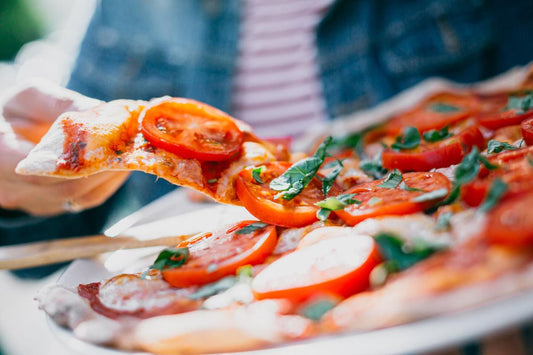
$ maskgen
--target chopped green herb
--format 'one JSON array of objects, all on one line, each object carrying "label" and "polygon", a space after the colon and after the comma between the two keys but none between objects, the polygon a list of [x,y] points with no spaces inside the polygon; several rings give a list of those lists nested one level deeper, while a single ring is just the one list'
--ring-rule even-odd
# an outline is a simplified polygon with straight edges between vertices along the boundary
[{"label": "chopped green herb", "polygon": [[498,167],[492,164],[484,157],[480,153],[477,147],[474,146],[471,151],[471,152],[466,155],[455,171],[455,180],[457,184],[461,185],[469,182],[473,180],[478,174],[480,167],[479,163],[482,163],[487,169],[492,170]]},{"label": "chopped green herb", "polygon": [[492,209],[498,202],[505,193],[508,187],[506,183],[501,180],[497,178],[493,182],[489,191],[486,198],[479,208],[479,211],[486,212]]},{"label": "chopped green herb", "polygon": [[529,93],[524,96],[509,96],[507,105],[504,109],[504,110],[508,110],[513,109],[519,111],[516,113],[520,114],[524,113],[529,110],[533,108],[533,93]]},{"label": "chopped green herb", "polygon": [[235,231],[235,234],[249,234],[263,229],[268,226],[268,224],[261,222],[254,222],[239,229]]},{"label": "chopped green herb", "polygon": [[317,219],[323,222],[325,222],[331,213],[331,210],[323,208],[321,208],[317,211],[316,215]]},{"label": "chopped green herb", "polygon": [[381,203],[382,203],[382,199],[374,196],[367,201],[367,205],[369,206],[373,206],[378,204]]},{"label": "chopped green herb", "polygon": [[513,145],[510,144],[505,142],[501,142],[496,140],[490,140],[488,143],[487,154],[499,153],[505,150],[514,150],[519,149]]},{"label": "chopped green herb", "polygon": [[529,165],[533,167],[533,159],[530,154],[529,156],[528,154],[527,158],[526,158],[529,164]]},{"label": "chopped green herb", "polygon": [[359,162],[359,168],[369,176],[375,179],[380,179],[389,171],[382,166],[381,156],[381,152],[372,159],[364,159]]},{"label": "chopped green herb", "polygon": [[360,204],[361,202],[353,198],[356,194],[340,194],[340,195],[326,198],[326,199],[316,203],[316,205],[322,208],[327,209],[333,211],[342,209],[347,206],[353,204]]},{"label": "chopped green herb", "polygon": [[267,168],[263,165],[261,165],[261,166],[253,168],[252,171],[252,176],[255,181],[260,184],[262,184],[264,183],[262,179],[261,178],[261,173]]},{"label": "chopped green herb", "polygon": [[115,154],[119,155],[123,154],[123,151],[121,150],[115,150]]},{"label": "chopped green herb", "polygon": [[399,271],[396,261],[388,260],[390,261],[385,261],[373,268],[369,276],[369,279],[371,287],[374,288],[381,286],[385,283],[389,275]]},{"label": "chopped green herb", "polygon": [[335,180],[344,167],[341,160],[336,160],[330,164],[334,164],[332,169],[322,180],[322,191],[324,196],[326,196],[332,187]]},{"label": "chopped green herb", "polygon": [[189,256],[189,250],[186,246],[181,248],[167,248],[160,252],[154,263],[150,268],[154,270],[162,270],[166,268],[176,268],[182,266],[187,260]]},{"label": "chopped green herb", "polygon": [[454,135],[449,131],[449,127],[447,126],[439,130],[430,130],[422,134],[425,141],[430,142],[435,142],[443,140],[452,136]]},{"label": "chopped green herb", "polygon": [[237,278],[233,276],[227,276],[215,282],[205,285],[201,287],[192,294],[187,297],[194,300],[206,298],[212,296],[228,289],[235,285],[237,281]]},{"label": "chopped green herb", "polygon": [[253,276],[253,269],[251,265],[245,265],[238,268],[236,273],[237,275],[237,279],[240,281],[245,281],[247,282],[251,280]]},{"label": "chopped green herb", "polygon": [[326,156],[326,150],[332,139],[331,137],[327,137],[317,150],[313,156],[300,160],[294,164],[281,175],[271,181],[269,185],[270,189],[277,191],[281,191],[281,193],[276,195],[276,198],[280,197],[286,200],[291,200],[299,194],[311,181],[320,167],[323,163]]},{"label": "chopped green herb", "polygon": [[450,220],[453,214],[452,212],[442,212],[444,213],[440,213],[437,219],[436,223],[435,228],[437,231],[444,230],[450,227]]},{"label": "chopped green herb", "polygon": [[341,195],[329,197],[324,200],[320,201],[315,204],[321,208],[317,212],[317,218],[322,221],[325,221],[329,216],[331,211],[340,210],[349,205],[354,204],[360,204],[361,202],[353,198],[356,194],[339,194]]},{"label": "chopped green herb", "polygon": [[446,188],[440,188],[423,194],[416,197],[411,200],[413,202],[423,202],[430,201],[443,198],[447,196],[448,194],[448,189]]},{"label": "chopped green herb", "polygon": [[460,194],[460,185],[456,183],[452,183],[452,188],[450,192],[446,198],[442,201],[433,206],[424,212],[431,214],[435,212],[438,208],[438,207],[451,204],[456,201]]},{"label": "chopped green herb", "polygon": [[315,321],[319,321],[325,313],[335,307],[336,303],[331,300],[324,299],[326,300],[320,300],[316,301],[311,304],[306,306],[301,312],[303,316],[307,318]]},{"label": "chopped green herb", "polygon": [[429,106],[429,109],[435,112],[444,113],[452,112],[456,112],[461,111],[460,108],[459,108],[455,106],[443,103],[436,103]]},{"label": "chopped green herb", "polygon": [[399,270],[404,270],[425,259],[435,252],[439,250],[443,249],[444,245],[435,245],[424,242],[419,242],[416,246],[407,244],[401,239],[393,234],[385,233],[380,233],[374,237],[374,238],[378,246],[380,253],[384,259],[394,264],[389,267],[395,267]]},{"label": "chopped green herb", "polygon": [[413,149],[419,146],[420,142],[420,134],[417,128],[410,126],[403,129],[403,135],[401,135],[396,138],[396,142],[391,145],[391,148],[396,150],[409,149]]},{"label": "chopped green herb", "polygon": [[214,179],[209,179],[207,182],[210,184],[217,182],[217,178],[212,178]]},{"label": "chopped green herb", "polygon": [[379,187],[386,188],[390,189],[395,188],[402,182],[403,177],[400,171],[396,169],[394,169],[385,179],[381,184],[377,185]]},{"label": "chopped green herb", "polygon": [[402,181],[399,185],[399,188],[406,191],[425,191],[417,188],[410,187],[404,182],[406,181]]}]

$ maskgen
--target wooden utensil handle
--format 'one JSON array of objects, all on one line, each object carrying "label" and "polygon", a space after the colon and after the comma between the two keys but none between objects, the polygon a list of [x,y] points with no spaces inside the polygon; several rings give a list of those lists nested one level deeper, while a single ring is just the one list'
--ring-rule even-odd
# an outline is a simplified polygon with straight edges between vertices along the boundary
[{"label": "wooden utensil handle", "polygon": [[0,269],[17,269],[44,265],[73,260],[79,258],[92,257],[102,253],[123,249],[128,249],[153,246],[167,246],[176,245],[191,236],[189,235],[166,237],[145,240],[141,240],[133,237],[120,236],[116,237],[108,237],[104,235],[89,236],[54,240],[0,247]]}]

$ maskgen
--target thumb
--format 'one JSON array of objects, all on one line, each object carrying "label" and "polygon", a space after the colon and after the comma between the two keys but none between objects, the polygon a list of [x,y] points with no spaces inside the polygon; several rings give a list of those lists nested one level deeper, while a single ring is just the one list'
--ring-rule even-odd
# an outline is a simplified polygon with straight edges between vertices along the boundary
[{"label": "thumb", "polygon": [[52,82],[41,79],[34,79],[26,83],[11,90],[4,98],[3,115],[7,120],[18,118],[34,121],[47,122],[52,122],[62,113],[68,111],[76,111],[87,110],[101,103],[101,101],[82,95],[74,91],[66,89]]}]

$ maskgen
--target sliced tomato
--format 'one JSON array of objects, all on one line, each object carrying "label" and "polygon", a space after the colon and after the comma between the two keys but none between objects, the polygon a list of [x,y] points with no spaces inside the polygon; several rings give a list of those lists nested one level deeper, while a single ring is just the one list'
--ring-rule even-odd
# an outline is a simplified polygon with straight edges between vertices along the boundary
[{"label": "sliced tomato", "polygon": [[533,118],[532,118],[522,121],[521,126],[522,135],[525,143],[529,146],[533,146]]},{"label": "sliced tomato", "polygon": [[461,187],[461,194],[462,200],[470,206],[475,207],[479,206],[486,197],[489,190],[494,180],[498,178],[507,184],[507,190],[504,197],[509,198],[518,195],[526,191],[533,190],[533,168],[529,160],[533,157],[533,147],[530,147],[512,151],[508,151],[492,155],[488,159],[490,163],[498,166],[498,168],[493,170],[481,169],[477,178]]},{"label": "sliced tomato", "polygon": [[419,172],[403,174],[403,182],[410,188],[416,189],[419,191],[411,191],[404,189],[400,186],[393,188],[386,188],[377,186],[383,183],[384,179],[358,185],[346,191],[345,193],[355,193],[354,199],[361,201],[361,204],[353,204],[335,212],[344,222],[350,225],[354,225],[368,218],[389,215],[401,215],[410,214],[422,211],[432,206],[444,198],[444,197],[433,199],[428,201],[416,202],[412,200],[425,193],[444,188],[450,191],[451,183],[444,175],[439,173]]},{"label": "sliced tomato", "polygon": [[[266,165],[260,176],[263,183],[260,183],[253,178],[252,169],[245,169],[241,171],[236,180],[236,191],[239,198],[245,208],[253,215],[262,221],[267,223],[285,227],[301,227],[312,223],[317,220],[316,213],[319,208],[314,204],[324,199],[322,191],[322,183],[316,176],[303,191],[290,201],[274,197],[280,193],[269,188],[269,182],[284,173],[292,164],[288,162],[273,162]],[[341,189],[335,185],[331,189],[330,194],[337,194]]]},{"label": "sliced tomato", "polygon": [[461,162],[464,156],[471,150],[474,145],[483,150],[486,141],[478,127],[474,125],[463,130],[454,136],[439,142],[431,143],[422,141],[416,149],[398,151],[391,149],[386,149],[382,154],[382,163],[385,168],[390,169],[398,169],[404,171],[428,171],[432,169],[446,167]]},{"label": "sliced tomato", "polygon": [[186,287],[196,285],[201,285],[215,281],[225,276],[234,275],[238,267],[249,264],[257,264],[263,262],[273,251],[277,242],[277,235],[275,227],[271,225],[248,234],[240,234],[236,233],[240,228],[258,221],[245,221],[226,229],[212,233],[205,233],[191,240],[182,243],[177,247],[189,247],[189,258],[181,267],[162,270],[162,276],[169,284],[175,287]]},{"label": "sliced tomato", "polygon": [[480,125],[489,129],[493,130],[504,127],[518,125],[527,118],[533,117],[533,108],[525,111],[514,109],[508,109],[507,107],[510,95],[519,97],[524,94],[516,93],[499,93],[487,97],[483,99],[480,112],[476,117],[476,119]]},{"label": "sliced tomato", "polygon": [[396,135],[400,134],[403,128],[409,126],[416,127],[419,131],[424,132],[433,129],[441,129],[447,126],[461,121],[476,113],[479,109],[479,101],[474,95],[470,94],[441,93],[432,96],[413,109],[394,117],[386,126],[386,130],[389,135]]},{"label": "sliced tomato", "polygon": [[256,299],[277,298],[289,299],[294,302],[301,302],[310,298],[331,295],[345,297],[364,290],[369,287],[369,275],[373,268],[378,264],[380,259],[378,249],[374,240],[370,236],[362,235],[350,235],[324,240],[286,255],[269,265],[255,277],[252,283],[252,289]]},{"label": "sliced tomato", "polygon": [[145,138],[154,146],[168,151],[185,158],[192,158],[204,161],[224,161],[234,156],[241,150],[243,135],[236,123],[230,116],[208,105],[192,100],[177,98],[173,98],[150,105],[142,112],[142,132]]},{"label": "sliced tomato", "polygon": [[491,243],[499,244],[517,247],[525,246],[529,246],[533,244],[533,191],[524,195],[516,196],[514,198],[503,201],[498,205],[489,213],[488,218],[489,223],[487,223],[484,234]]}]

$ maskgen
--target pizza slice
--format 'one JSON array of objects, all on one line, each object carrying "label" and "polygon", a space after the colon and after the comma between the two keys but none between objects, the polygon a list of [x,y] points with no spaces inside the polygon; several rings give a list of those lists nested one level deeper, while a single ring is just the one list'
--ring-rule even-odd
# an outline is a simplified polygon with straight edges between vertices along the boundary
[{"label": "pizza slice", "polygon": [[255,136],[249,126],[208,105],[185,99],[164,97],[147,102],[143,101],[119,100],[105,103],[88,111],[64,113],[57,119],[41,141],[17,167],[16,172],[22,174],[77,178],[86,176],[105,170],[138,170],[157,175],[175,184],[190,187],[203,193],[222,203],[240,204],[232,187],[237,174],[246,166],[262,164],[270,161],[287,159],[289,155],[283,145],[262,141]]}]

